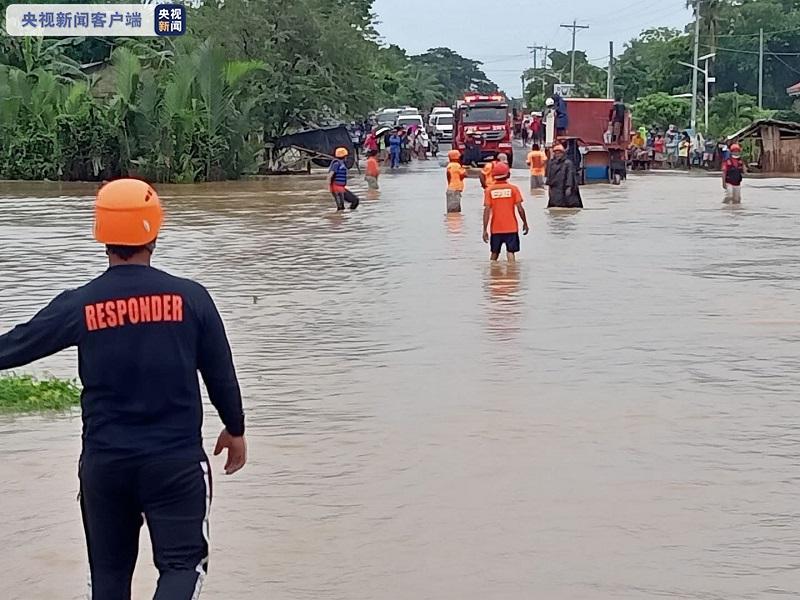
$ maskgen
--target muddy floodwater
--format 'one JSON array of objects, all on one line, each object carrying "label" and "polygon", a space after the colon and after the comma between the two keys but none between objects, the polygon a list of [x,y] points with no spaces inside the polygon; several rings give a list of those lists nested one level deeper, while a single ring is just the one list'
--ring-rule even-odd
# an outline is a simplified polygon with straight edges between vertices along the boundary
[{"label": "muddy floodwater", "polygon": [[[432,162],[382,177],[379,198],[365,196],[357,212],[337,216],[319,178],[284,178],[271,181],[160,188],[168,213],[156,265],[203,282],[217,300],[231,337],[249,418],[250,465],[236,477],[224,477],[220,460],[212,461],[216,479],[210,572],[204,596],[210,600],[517,600],[767,599],[800,597],[800,180],[748,180],[741,208],[723,208],[719,179],[678,175],[632,176],[623,187],[586,186],[583,213],[550,215],[541,196],[526,200],[532,228],[516,266],[490,265],[481,236],[481,195],[476,181],[469,180],[462,216],[445,217],[444,172]],[[69,600],[83,597],[86,579],[85,553],[76,494],[80,420],[77,415],[0,419],[1,597],[7,600]],[[104,269],[104,253],[91,239],[92,185],[2,184],[0,192],[0,331],[28,317],[63,288],[78,285]],[[76,355],[72,350],[29,367],[24,372],[76,376]],[[150,598],[155,577],[144,536],[133,598]],[[207,448],[221,426],[210,409],[206,421]],[[516,182],[528,183],[525,171],[514,171]]]}]

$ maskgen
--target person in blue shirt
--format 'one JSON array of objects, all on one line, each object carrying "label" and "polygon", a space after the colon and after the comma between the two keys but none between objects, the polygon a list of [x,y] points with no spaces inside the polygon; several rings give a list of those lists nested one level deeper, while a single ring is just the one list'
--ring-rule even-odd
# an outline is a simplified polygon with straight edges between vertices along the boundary
[{"label": "person in blue shirt", "polygon": [[159,196],[146,182],[123,178],[103,185],[96,196],[94,238],[104,245],[110,267],[98,277],[79,288],[63,292],[33,318],[0,337],[0,370],[17,368],[71,347],[77,347],[83,427],[81,456],[79,461],[80,501],[89,558],[89,597],[99,600],[130,600],[131,583],[138,556],[140,528],[147,522],[159,576],[155,598],[189,600],[198,598],[209,564],[208,520],[211,501],[211,475],[201,436],[203,408],[197,372],[202,376],[210,399],[225,426],[217,441],[215,454],[228,450],[225,472],[232,475],[246,463],[245,423],[241,395],[223,322],[208,291],[198,283],[170,275],[150,265],[163,218]]},{"label": "person in blue shirt", "polygon": [[349,203],[351,211],[358,207],[359,201],[358,197],[347,189],[348,171],[346,160],[350,152],[345,147],[338,147],[335,152],[335,160],[332,161],[329,170],[328,184],[330,191],[336,203],[337,211],[342,211],[345,207],[345,202]]},{"label": "person in blue shirt", "polygon": [[393,169],[400,166],[401,154],[403,139],[398,130],[395,130],[389,139],[390,155],[390,167]]}]

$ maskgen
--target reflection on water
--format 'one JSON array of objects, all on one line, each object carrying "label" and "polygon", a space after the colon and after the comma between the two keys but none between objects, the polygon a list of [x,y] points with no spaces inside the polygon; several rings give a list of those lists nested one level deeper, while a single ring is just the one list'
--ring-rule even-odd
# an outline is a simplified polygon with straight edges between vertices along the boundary
[{"label": "reflection on water", "polygon": [[[205,598],[223,600],[521,599],[587,600],[665,598],[747,599],[800,596],[796,529],[800,456],[798,245],[797,181],[747,180],[741,209],[723,208],[717,178],[633,176],[623,185],[584,188],[585,212],[551,216],[543,196],[526,202],[533,232],[523,238],[517,264],[489,264],[489,249],[481,240],[481,195],[477,180],[468,180],[461,215],[446,216],[441,170],[433,162],[382,175],[380,198],[336,216],[322,176],[161,188],[167,207],[166,228],[156,255],[159,266],[206,283],[217,300],[229,329],[248,409],[252,463],[235,479],[218,476],[212,530],[214,552]],[[0,419],[2,539],[13,540],[0,555],[4,598],[24,600],[79,599],[84,585],[83,544],[75,493],[80,421],[74,417]],[[0,188],[0,330],[28,316],[63,288],[80,284],[103,269],[104,255],[90,239],[92,185],[4,184]],[[31,368],[64,376],[76,375],[74,352],[66,352]],[[136,598],[147,598],[154,578],[144,539],[144,558],[136,574]],[[216,434],[219,422],[209,410],[205,434]],[[355,190],[366,199],[364,183],[356,179]],[[528,183],[522,169],[513,179]]]},{"label": "reflection on water", "polygon": [[491,262],[487,269],[487,287],[489,295],[488,316],[489,330],[497,340],[513,341],[520,330],[520,326],[522,314],[522,304],[520,296],[521,268],[518,262]]}]

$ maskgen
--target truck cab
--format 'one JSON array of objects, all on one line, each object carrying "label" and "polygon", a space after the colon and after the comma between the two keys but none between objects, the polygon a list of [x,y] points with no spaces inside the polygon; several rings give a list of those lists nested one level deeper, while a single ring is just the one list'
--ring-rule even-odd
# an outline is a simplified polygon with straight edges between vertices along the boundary
[{"label": "truck cab", "polygon": [[500,153],[508,154],[509,164],[513,164],[513,136],[512,119],[509,104],[504,95],[498,93],[489,95],[469,94],[457,103],[454,119],[453,133],[454,137],[453,147],[461,151],[467,162],[484,163],[494,159]]}]

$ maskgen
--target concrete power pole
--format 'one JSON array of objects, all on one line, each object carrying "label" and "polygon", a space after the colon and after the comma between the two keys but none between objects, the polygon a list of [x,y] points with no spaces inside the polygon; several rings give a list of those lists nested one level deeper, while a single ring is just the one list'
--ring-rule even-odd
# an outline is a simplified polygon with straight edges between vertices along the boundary
[{"label": "concrete power pole", "polygon": [[763,85],[764,63],[764,31],[761,27],[760,32],[759,61],[758,88],[758,103],[759,109],[763,109]]},{"label": "concrete power pole", "polygon": [[615,60],[614,55],[614,42],[610,40],[609,45],[609,61],[608,65],[607,96],[608,99],[613,99],[615,94],[614,85],[614,64]]},{"label": "concrete power pole", "polygon": [[697,110],[698,92],[697,87],[698,83],[699,59],[699,43],[700,21],[700,0],[695,0],[695,15],[694,38],[693,71],[692,69],[692,96],[691,119],[691,128],[696,130],[697,118]]},{"label": "concrete power pole", "polygon": [[574,20],[572,25],[559,25],[563,28],[572,29],[572,41],[571,62],[570,83],[574,85],[575,73],[575,60],[576,38],[576,34],[578,29],[589,29],[589,26],[578,26],[576,20]]}]

